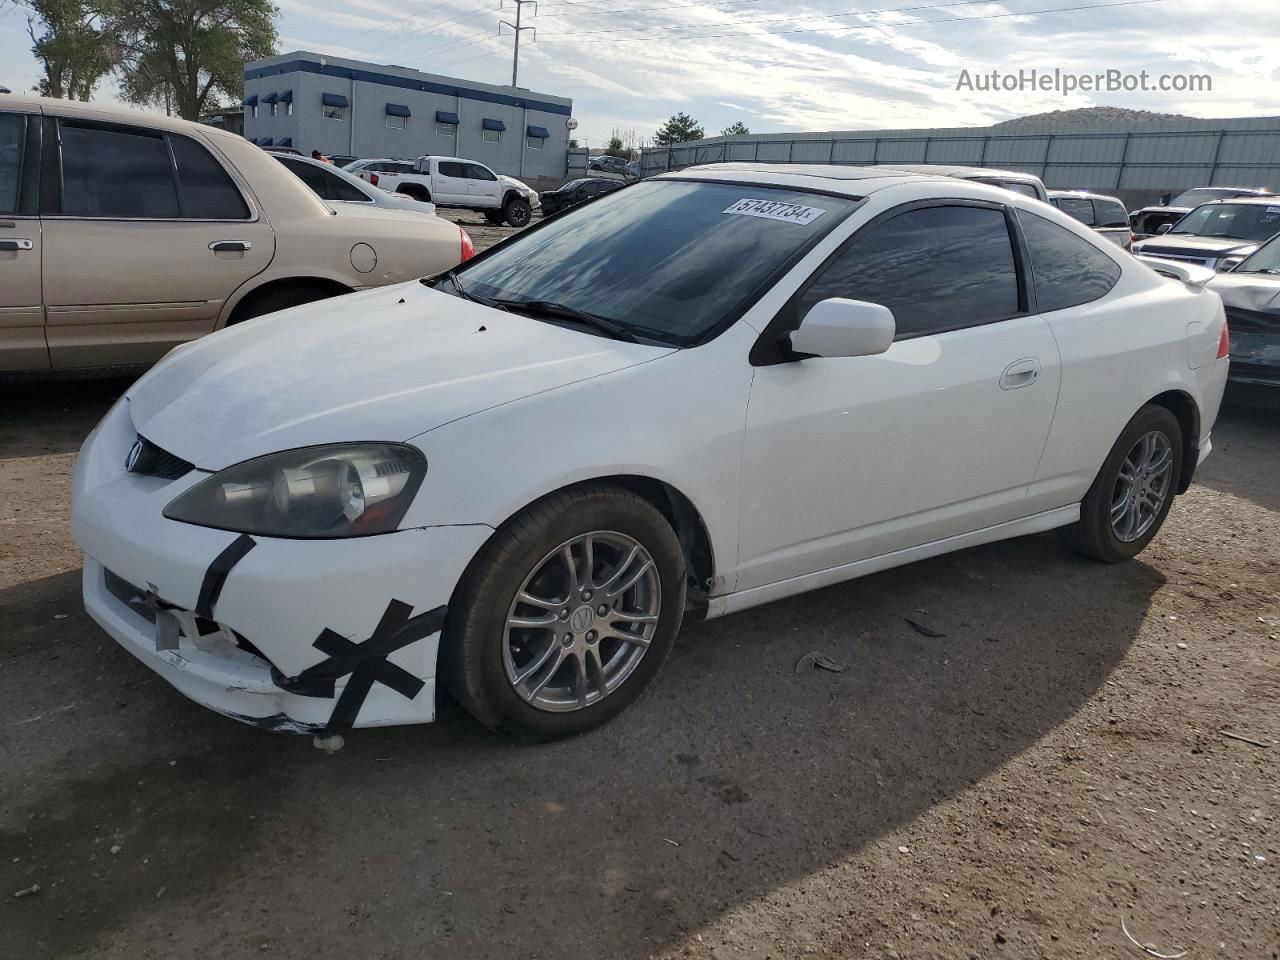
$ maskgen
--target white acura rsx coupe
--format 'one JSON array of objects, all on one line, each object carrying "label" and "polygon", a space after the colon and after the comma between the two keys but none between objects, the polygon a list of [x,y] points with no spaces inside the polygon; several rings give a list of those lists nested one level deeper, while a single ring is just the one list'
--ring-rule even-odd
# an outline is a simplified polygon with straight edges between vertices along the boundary
[{"label": "white acura rsx coupe", "polygon": [[433,720],[438,683],[488,728],[529,742],[595,727],[632,703],[659,671],[684,620],[717,616],[936,554],[1058,527],[1083,552],[1110,563],[1135,556],[1150,541],[1207,453],[1227,373],[1225,317],[1205,269],[1164,264],[1165,277],[1046,204],[990,186],[876,168],[723,163],[653,178],[571,209],[436,277],[289,309],[179,347],[128,390],[86,441],[75,469],[72,527],[84,556],[86,609],[108,633],[192,700],[270,730],[323,731]]}]

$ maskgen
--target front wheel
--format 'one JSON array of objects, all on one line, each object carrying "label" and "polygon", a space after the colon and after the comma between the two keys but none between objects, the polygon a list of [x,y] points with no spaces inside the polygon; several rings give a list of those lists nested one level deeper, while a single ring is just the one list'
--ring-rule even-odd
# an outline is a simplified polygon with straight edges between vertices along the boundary
[{"label": "front wheel", "polygon": [[503,217],[508,225],[514,227],[524,227],[530,222],[532,210],[529,202],[523,198],[513,197],[505,205],[503,211]]},{"label": "front wheel", "polygon": [[1065,529],[1064,535],[1074,549],[1101,561],[1114,563],[1131,558],[1141,552],[1159,531],[1172,505],[1178,480],[1182,472],[1183,440],[1181,427],[1176,417],[1164,407],[1146,406],[1131,420],[1113,447],[1081,505],[1081,516],[1077,523]]},{"label": "front wheel", "polygon": [[490,729],[524,742],[544,741],[583,732],[607,721],[631,704],[654,678],[670,652],[682,620],[686,592],[684,558],[675,534],[665,517],[648,501],[622,488],[598,485],[556,493],[529,507],[502,526],[474,560],[452,601],[442,643],[440,672],[450,692],[463,707]]}]

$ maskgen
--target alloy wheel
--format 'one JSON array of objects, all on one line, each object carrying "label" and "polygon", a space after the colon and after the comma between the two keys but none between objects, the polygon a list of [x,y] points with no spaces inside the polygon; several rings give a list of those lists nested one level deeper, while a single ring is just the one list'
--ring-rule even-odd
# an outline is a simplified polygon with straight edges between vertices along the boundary
[{"label": "alloy wheel", "polygon": [[635,670],[653,641],[661,610],[661,587],[656,564],[647,549],[632,537],[613,531],[594,531],[576,537],[556,547],[538,562],[522,583],[508,611],[504,629],[503,655],[506,678],[518,696],[535,708],[553,712],[577,711],[595,704],[619,688]]},{"label": "alloy wheel", "polygon": [[1130,542],[1137,540],[1147,532],[1159,516],[1168,498],[1172,484],[1173,451],[1167,436],[1162,431],[1151,431],[1139,438],[1121,463],[1113,491],[1110,512],[1112,528],[1119,541]]}]

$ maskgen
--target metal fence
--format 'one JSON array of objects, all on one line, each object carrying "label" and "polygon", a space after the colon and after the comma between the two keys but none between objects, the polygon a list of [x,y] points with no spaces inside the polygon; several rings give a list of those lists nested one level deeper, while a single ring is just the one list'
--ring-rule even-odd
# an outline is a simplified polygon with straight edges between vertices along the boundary
[{"label": "metal fence", "polygon": [[756,135],[714,138],[645,150],[640,161],[642,177],[692,165],[728,161],[869,165],[901,163],[936,163],[996,167],[1039,175],[1050,189],[1088,189],[1120,196],[1127,201],[1146,202],[1162,194],[1197,186],[1280,187],[1280,117],[1213,120],[1183,120],[1131,125],[1051,125],[1007,129],[999,127]]}]

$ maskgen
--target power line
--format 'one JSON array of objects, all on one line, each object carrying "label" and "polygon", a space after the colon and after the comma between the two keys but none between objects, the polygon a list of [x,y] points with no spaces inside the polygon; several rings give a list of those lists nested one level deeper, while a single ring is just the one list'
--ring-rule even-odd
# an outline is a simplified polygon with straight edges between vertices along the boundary
[{"label": "power line", "polygon": [[[796,16],[729,21],[728,25],[745,25],[832,19],[898,12],[908,12],[990,2],[990,0],[945,0],[945,2],[914,5],[913,6],[851,11],[833,14],[804,14]],[[689,23],[669,26],[661,26],[649,28],[650,32],[657,31],[700,29],[712,25]],[[628,32],[636,27],[576,32],[576,36],[585,36],[612,33]],[[1162,2],[1162,0],[1150,0],[1150,2]]]},{"label": "power line", "polygon": [[[545,13],[539,11],[539,15],[543,17],[586,16],[611,16],[621,14],[654,12],[658,11],[676,9],[697,10],[710,7],[766,2],[768,0],[708,0],[708,2],[693,4],[683,3],[652,7],[635,7],[619,10],[601,10],[594,13],[573,11]],[[599,6],[598,0],[562,0],[552,5],[556,7],[565,6]],[[972,0],[972,2],[982,2],[982,0]]]},{"label": "power line", "polygon": [[[802,28],[779,31],[764,31],[763,36],[779,36],[802,33],[847,33],[879,30],[889,26],[894,28],[920,25],[991,20],[1013,17],[1034,16],[1051,13],[1070,12],[1162,3],[1165,0],[1120,0],[1120,2],[1049,8],[1038,10],[966,17],[944,18],[852,27]],[[541,42],[557,44],[618,43],[653,41],[671,42],[685,40],[736,37],[760,37],[762,33],[751,31],[670,36],[640,36],[611,39],[578,40],[569,38],[546,38]],[[683,29],[697,29],[693,25]]]},{"label": "power line", "polygon": [[[437,4],[429,4],[403,17],[381,23],[349,35],[344,38],[349,43],[352,39],[409,21],[421,15]],[[493,11],[487,8],[474,11],[464,16],[435,22],[415,28],[420,31],[462,22]],[[443,7],[448,7],[457,5],[446,3]]]}]

